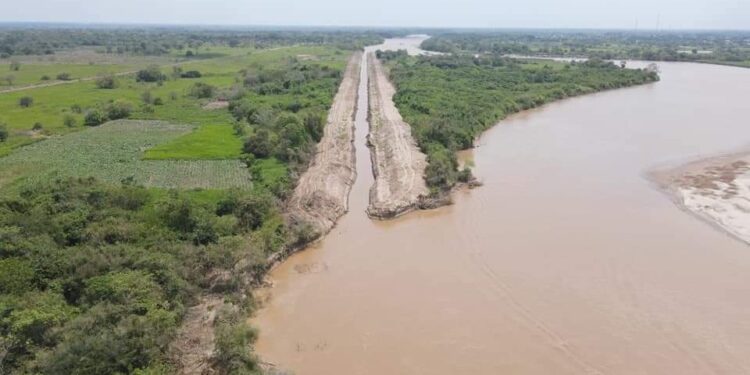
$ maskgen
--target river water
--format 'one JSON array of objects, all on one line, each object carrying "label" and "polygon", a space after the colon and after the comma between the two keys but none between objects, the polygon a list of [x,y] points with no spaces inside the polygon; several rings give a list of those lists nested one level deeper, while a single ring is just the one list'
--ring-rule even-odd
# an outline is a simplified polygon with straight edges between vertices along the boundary
[{"label": "river water", "polygon": [[461,156],[473,159],[484,187],[456,193],[454,205],[385,222],[370,221],[364,213],[372,180],[368,151],[363,142],[367,132],[365,84],[361,85],[356,137],[358,178],[350,194],[350,211],[323,241],[289,259],[270,274],[275,284],[268,302],[253,321],[261,330],[256,349],[263,359],[300,374],[750,374],[750,248],[682,211],[644,176],[647,171],[698,157],[737,150],[750,142],[750,70],[700,64],[660,63],[662,82],[565,100],[509,117],[483,135],[477,148]]}]

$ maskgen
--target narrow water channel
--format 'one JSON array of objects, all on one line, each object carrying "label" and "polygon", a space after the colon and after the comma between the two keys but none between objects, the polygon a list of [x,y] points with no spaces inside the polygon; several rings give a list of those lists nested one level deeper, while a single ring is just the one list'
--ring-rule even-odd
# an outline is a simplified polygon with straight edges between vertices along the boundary
[{"label": "narrow water channel", "polygon": [[300,374],[743,374],[750,371],[750,248],[680,210],[643,176],[652,168],[708,155],[733,151],[750,143],[750,69],[693,64],[661,63],[662,81],[656,84],[595,94],[556,103],[510,117],[481,137],[479,147],[465,155],[474,159],[483,188],[457,193],[454,206],[413,214],[388,222],[370,221],[364,213],[372,178],[366,141],[366,69],[364,65],[356,118],[357,180],[350,195],[350,211],[323,241],[291,258],[272,272],[272,296],[253,322],[261,331],[256,350],[263,359]]}]

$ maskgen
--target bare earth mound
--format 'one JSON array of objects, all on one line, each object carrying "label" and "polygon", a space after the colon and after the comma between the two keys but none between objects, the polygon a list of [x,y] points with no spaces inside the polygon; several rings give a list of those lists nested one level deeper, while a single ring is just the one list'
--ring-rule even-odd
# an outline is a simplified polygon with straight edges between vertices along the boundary
[{"label": "bare earth mound", "polygon": [[356,53],[351,58],[329,113],[323,137],[317,146],[317,152],[312,164],[301,177],[289,202],[290,217],[295,221],[312,225],[318,235],[322,235],[331,230],[337,219],[348,211],[348,195],[356,176],[354,148],[354,115],[356,107],[362,53]]},{"label": "bare earth mound", "polygon": [[742,153],[696,161],[672,170],[654,173],[656,179],[667,191],[671,193],[677,202],[690,212],[750,245],[750,152]]},{"label": "bare earth mound", "polygon": [[409,124],[405,123],[392,100],[395,90],[379,60],[372,53],[368,54],[369,78],[370,133],[369,138],[375,183],[370,191],[370,205],[367,212],[371,217],[388,218],[397,216],[417,208],[422,197],[427,196],[429,191],[424,180],[424,172],[427,164],[425,155],[421,152],[412,136]]}]

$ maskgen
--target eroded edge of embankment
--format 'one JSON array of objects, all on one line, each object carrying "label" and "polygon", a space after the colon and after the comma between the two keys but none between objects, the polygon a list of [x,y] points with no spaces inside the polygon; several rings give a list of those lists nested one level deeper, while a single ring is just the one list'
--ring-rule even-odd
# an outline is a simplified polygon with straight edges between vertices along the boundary
[{"label": "eroded edge of embankment", "polygon": [[370,217],[382,219],[395,217],[424,206],[424,200],[430,194],[423,176],[427,164],[426,155],[421,152],[411,133],[411,126],[403,120],[392,99],[396,91],[382,64],[371,52],[367,54],[369,82],[369,109],[368,113],[370,128],[368,142],[371,152],[372,167],[375,181],[370,191],[370,203],[366,212]]},{"label": "eroded edge of embankment", "polygon": [[316,154],[311,165],[299,180],[287,207],[288,215],[292,223],[304,223],[313,227],[315,238],[330,232],[338,219],[348,211],[348,196],[356,177],[354,138],[354,119],[357,103],[362,53],[356,52],[349,61],[345,73],[328,115],[323,137],[317,146]]}]

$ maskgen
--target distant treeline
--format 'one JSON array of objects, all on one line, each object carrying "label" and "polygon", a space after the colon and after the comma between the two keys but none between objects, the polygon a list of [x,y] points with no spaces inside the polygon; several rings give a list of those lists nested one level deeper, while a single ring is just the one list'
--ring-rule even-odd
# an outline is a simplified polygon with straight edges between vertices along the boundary
[{"label": "distant treeline", "polygon": [[0,57],[6,58],[15,55],[49,55],[61,50],[79,47],[97,47],[101,52],[112,53],[146,55],[162,55],[174,50],[183,50],[194,49],[207,44],[214,45],[224,45],[232,47],[245,46],[254,46],[260,48],[282,45],[299,44],[325,44],[347,49],[357,49],[367,45],[378,43],[390,33],[380,32],[337,30],[247,30],[171,28],[65,28],[18,27],[14,28],[0,28]]},{"label": "distant treeline", "polygon": [[583,63],[535,62],[501,57],[497,55],[476,57],[465,55],[457,55],[410,57],[402,52],[378,52],[379,58],[387,61],[392,79],[397,87],[394,101],[403,117],[412,127],[413,133],[423,152],[427,153],[429,165],[426,170],[426,181],[435,194],[452,186],[458,181],[467,180],[472,176],[468,170],[459,171],[454,151],[472,147],[475,137],[509,114],[568,97],[604,90],[652,82],[660,79],[655,71],[628,69],[596,58]]},{"label": "distant treeline", "polygon": [[750,32],[746,31],[703,32],[611,31],[589,31],[520,30],[516,31],[503,31],[464,33],[443,33],[423,42],[422,48],[433,51],[533,55],[544,55],[574,57],[586,57],[606,59],[632,59],[662,61],[694,61],[724,63],[750,66]]}]

